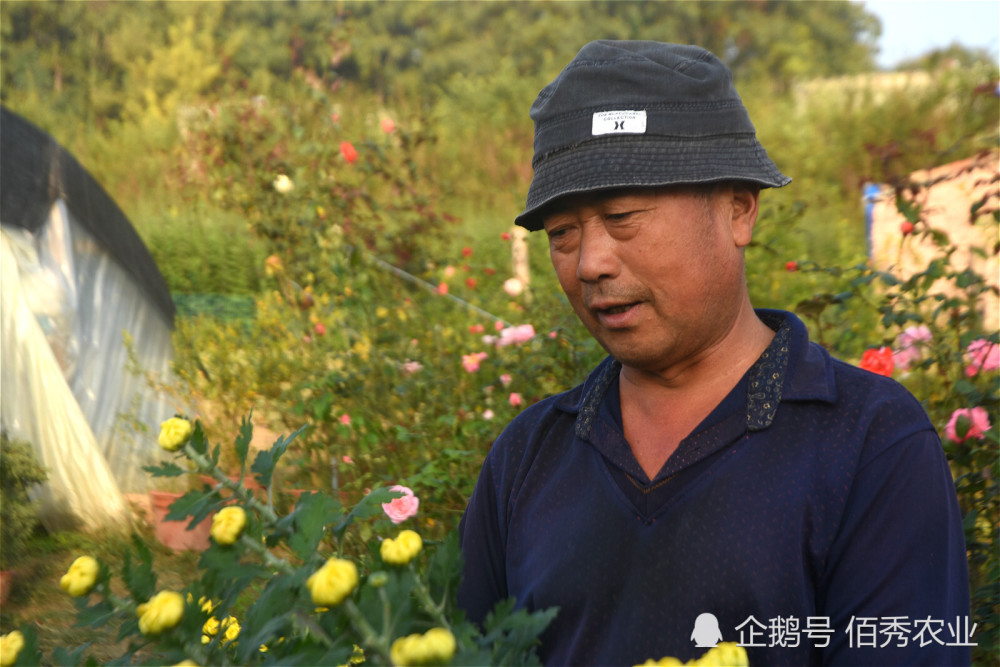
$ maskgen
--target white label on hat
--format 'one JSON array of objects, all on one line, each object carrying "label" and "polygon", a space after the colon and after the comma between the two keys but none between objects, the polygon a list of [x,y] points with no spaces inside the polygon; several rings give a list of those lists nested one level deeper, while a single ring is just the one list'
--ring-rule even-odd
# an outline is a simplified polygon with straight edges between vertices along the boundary
[{"label": "white label on hat", "polygon": [[592,136],[618,133],[643,134],[646,130],[646,110],[615,110],[594,113],[592,121]]}]

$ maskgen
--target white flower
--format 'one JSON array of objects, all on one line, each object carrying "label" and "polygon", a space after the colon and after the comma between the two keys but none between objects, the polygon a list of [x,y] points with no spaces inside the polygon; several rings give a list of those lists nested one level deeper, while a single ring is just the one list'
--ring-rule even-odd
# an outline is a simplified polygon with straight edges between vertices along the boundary
[{"label": "white flower", "polygon": [[288,176],[284,174],[279,174],[274,181],[273,184],[274,189],[281,194],[286,194],[290,192],[294,189],[294,184]]},{"label": "white flower", "polygon": [[503,285],[503,289],[509,296],[514,297],[519,295],[523,291],[524,287],[522,281],[517,278],[510,278],[505,281]]}]

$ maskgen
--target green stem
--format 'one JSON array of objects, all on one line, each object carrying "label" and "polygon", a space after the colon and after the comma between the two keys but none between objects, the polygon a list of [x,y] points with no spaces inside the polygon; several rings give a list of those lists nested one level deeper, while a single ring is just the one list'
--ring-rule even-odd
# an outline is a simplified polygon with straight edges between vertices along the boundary
[{"label": "green stem", "polygon": [[391,663],[389,643],[387,637],[377,634],[351,598],[342,603],[352,625],[362,638],[362,645],[379,655],[387,664]]},{"label": "green stem", "polygon": [[273,508],[266,504],[261,502],[240,482],[236,482],[232,480],[207,458],[195,450],[188,441],[184,446],[184,452],[197,466],[199,472],[209,474],[219,481],[222,486],[231,490],[248,506],[253,508],[272,524],[278,522],[278,517]]},{"label": "green stem", "polygon": [[290,575],[295,573],[296,568],[284,559],[274,555],[266,546],[257,542],[248,536],[244,534],[240,538],[240,542],[259,555],[268,565],[285,573]]},{"label": "green stem", "polygon": [[418,600],[425,609],[440,626],[452,632],[450,624],[443,611],[443,601],[440,605],[435,603],[428,589],[417,572],[412,561],[409,565],[410,570],[414,577],[415,582],[414,591]]}]

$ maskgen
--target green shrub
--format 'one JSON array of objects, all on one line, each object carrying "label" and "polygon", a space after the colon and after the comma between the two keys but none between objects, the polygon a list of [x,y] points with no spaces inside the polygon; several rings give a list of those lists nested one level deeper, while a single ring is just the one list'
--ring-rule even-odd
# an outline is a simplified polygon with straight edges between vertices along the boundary
[{"label": "green shrub", "polygon": [[19,561],[23,555],[25,547],[39,523],[37,502],[31,500],[27,494],[31,487],[47,480],[47,471],[37,461],[30,443],[9,439],[4,431],[0,436],[0,546],[0,569],[8,569]]}]

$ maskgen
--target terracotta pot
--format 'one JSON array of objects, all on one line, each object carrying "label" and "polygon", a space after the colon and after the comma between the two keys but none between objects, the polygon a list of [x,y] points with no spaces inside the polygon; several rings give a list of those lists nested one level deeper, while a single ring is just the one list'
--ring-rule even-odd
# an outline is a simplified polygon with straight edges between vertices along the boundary
[{"label": "terracotta pot", "polygon": [[210,541],[210,534],[212,519],[211,514],[189,531],[190,517],[179,521],[166,521],[165,518],[172,503],[183,495],[175,492],[159,491],[149,491],[154,521],[155,534],[158,541],[174,551],[195,550],[202,551],[208,548]]}]

